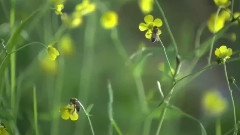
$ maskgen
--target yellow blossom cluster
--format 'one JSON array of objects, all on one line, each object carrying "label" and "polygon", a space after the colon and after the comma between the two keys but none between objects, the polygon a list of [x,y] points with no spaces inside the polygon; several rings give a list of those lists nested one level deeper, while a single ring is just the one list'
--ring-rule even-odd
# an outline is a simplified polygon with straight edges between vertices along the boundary
[{"label": "yellow blossom cluster", "polygon": [[75,9],[72,14],[69,15],[65,13],[65,14],[62,15],[62,19],[65,24],[69,27],[71,28],[75,28],[81,25],[82,23],[82,19],[83,21],[82,17],[91,13],[96,10],[96,4],[94,3],[90,3],[90,1],[88,0],[83,0],[83,1],[75,6]]}]

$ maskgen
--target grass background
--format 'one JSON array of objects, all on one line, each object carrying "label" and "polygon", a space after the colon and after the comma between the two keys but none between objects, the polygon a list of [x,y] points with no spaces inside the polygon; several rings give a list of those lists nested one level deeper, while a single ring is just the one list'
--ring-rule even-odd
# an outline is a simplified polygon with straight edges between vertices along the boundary
[{"label": "grass background", "polygon": [[[161,107],[156,111],[149,127],[145,125],[149,113],[160,103],[161,99],[157,85],[157,81],[161,82],[162,90],[166,94],[171,86],[171,81],[167,75],[169,71],[167,65],[165,73],[159,70],[159,62],[167,64],[161,45],[153,44],[144,37],[144,33],[139,31],[138,26],[143,20],[144,15],[141,11],[136,0],[113,1],[109,0],[99,1],[95,0],[97,7],[96,11],[84,17],[82,25],[75,29],[65,30],[61,33],[62,23],[60,17],[55,14],[53,6],[44,0],[15,0],[15,20],[10,25],[10,18],[11,1],[0,0],[0,38],[16,47],[33,42],[40,42],[47,44],[59,39],[65,34],[69,34],[74,42],[75,54],[69,57],[62,55],[58,58],[59,68],[57,75],[46,74],[39,65],[40,53],[45,49],[37,43],[29,46],[16,53],[16,61],[12,58],[6,60],[6,68],[1,68],[0,89],[0,118],[5,124],[10,134],[32,135],[37,133],[45,135],[49,134],[56,135],[80,134],[87,135],[92,133],[83,110],[79,114],[80,118],[77,122],[61,120],[59,108],[68,103],[70,98],[77,97],[86,108],[93,103],[93,107],[90,113],[95,135],[101,135],[112,134],[108,111],[109,98],[108,81],[111,85],[113,93],[113,117],[124,135],[155,134],[159,121]],[[197,30],[206,23],[211,13],[218,9],[213,2],[208,0],[183,0],[179,1],[171,0],[161,0],[160,3],[168,20],[171,29],[176,40],[183,63],[179,76],[187,75],[192,71],[198,71],[207,63],[207,54],[200,58],[195,67],[192,57]],[[232,109],[222,66],[216,66],[195,78],[190,78],[176,86],[176,92],[170,102],[185,112],[201,121],[209,134],[215,134],[215,123],[218,118],[206,114],[203,109],[201,103],[203,92],[214,88],[218,89],[229,102],[228,108],[221,118],[223,134],[233,128]],[[201,134],[198,123],[174,111],[168,111],[160,133],[167,135],[183,135]],[[105,8],[117,12],[119,16],[118,26],[110,31],[101,27],[100,18]],[[175,57],[173,45],[165,24],[163,22],[161,39],[166,47],[171,63],[175,66]],[[216,42],[214,48],[226,44],[234,50],[239,49],[239,39],[233,42],[225,37]],[[239,76],[238,67],[240,63],[236,61],[228,64],[228,74],[235,77],[238,84]],[[39,9],[22,29],[12,40],[8,40],[14,33],[14,29],[21,25],[25,19],[37,9]],[[75,0],[67,0],[63,12],[71,13],[77,3],[82,2]],[[146,96],[147,112],[142,109],[144,102],[138,95],[140,90],[144,90]],[[141,44],[146,45],[146,50],[133,59],[128,59],[138,51]],[[239,115],[239,98],[240,92],[234,89],[234,96],[236,100],[237,117]],[[201,37],[201,43],[213,34],[205,28]],[[162,19],[162,16],[155,3],[151,14]],[[239,26],[233,26],[225,34],[234,32],[239,36]],[[239,11],[239,1],[235,1],[234,10]],[[34,112],[34,100],[36,100],[37,116]],[[10,61],[16,64],[11,70]],[[5,60],[2,52],[0,61]],[[117,133],[113,128],[113,135]],[[60,36],[55,35],[60,31]],[[5,49],[1,45],[1,50]],[[143,65],[139,64],[144,61]]]}]

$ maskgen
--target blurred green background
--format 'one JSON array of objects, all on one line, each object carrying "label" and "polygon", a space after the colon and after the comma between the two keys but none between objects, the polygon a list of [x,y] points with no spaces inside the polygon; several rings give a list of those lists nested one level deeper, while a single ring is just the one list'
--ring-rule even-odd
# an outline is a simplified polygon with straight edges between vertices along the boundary
[{"label": "blurred green background", "polygon": [[[79,119],[75,121],[61,119],[59,108],[69,103],[69,98],[76,97],[86,107],[94,105],[90,113],[93,126],[96,135],[109,135],[111,128],[108,111],[109,98],[108,87],[110,83],[113,91],[113,117],[121,131],[123,135],[154,135],[157,130],[162,107],[156,108],[162,99],[156,81],[160,81],[163,93],[167,94],[171,87],[171,80],[169,76],[169,70],[162,47],[157,43],[151,43],[138,28],[139,23],[143,22],[144,15],[139,6],[139,0],[124,0],[120,1],[104,0],[89,0],[97,5],[95,11],[83,17],[81,25],[75,28],[69,28],[65,26],[60,16],[55,14],[54,4],[46,0],[15,0],[15,17],[14,26],[10,26],[10,10],[12,5],[10,0],[0,0],[0,37],[6,44],[14,29],[21,25],[25,19],[38,9],[37,13],[33,15],[28,23],[17,36],[18,40],[14,43],[15,49],[32,42],[32,44],[17,52],[16,57],[15,93],[13,97],[11,90],[11,75],[10,60],[6,61],[7,65],[2,74],[0,82],[0,120],[4,122],[10,134],[35,135],[33,103],[33,87],[36,87],[39,134],[46,135],[90,135],[91,131],[86,116],[82,110],[79,113]],[[202,122],[208,134],[214,135],[216,123],[221,118],[222,134],[233,128],[232,108],[229,93],[224,75],[222,66],[215,66],[200,75],[189,78],[178,84],[170,103],[178,107],[183,111]],[[182,61],[182,67],[179,74],[180,78],[192,72],[198,71],[207,64],[207,54],[198,60],[193,59],[197,31],[205,25],[211,13],[216,12],[217,8],[212,0],[158,0],[163,9],[177,43]],[[164,120],[160,134],[165,135],[195,135],[202,134],[198,123],[173,110],[169,110]],[[203,107],[202,103],[205,92],[214,89],[218,90],[227,102],[227,108],[219,115],[210,115]],[[56,40],[55,47],[60,51],[60,55],[57,59],[57,72],[47,72],[41,62],[42,56],[47,51],[38,42],[48,45]],[[163,20],[161,39],[165,46],[172,65],[176,66],[173,43],[167,30],[165,22]],[[100,17],[108,10],[115,11],[118,15],[118,24],[115,28],[107,30],[102,27]],[[239,35],[240,26],[234,26],[227,31],[225,37],[215,42],[214,49],[225,43],[234,50],[239,49],[239,38],[234,42],[227,37],[234,32]],[[70,55],[62,53],[59,46],[62,38],[67,35],[71,38],[72,51]],[[239,61],[227,63],[229,76],[234,76],[236,81],[240,80],[238,71]],[[75,6],[83,1],[77,0],[66,0],[62,12],[70,15],[74,10]],[[150,13],[156,18],[164,19],[155,2],[153,2],[153,9]],[[233,85],[233,91],[236,101],[237,116],[239,116],[239,101],[240,91]],[[205,26],[200,40],[202,44],[211,34]],[[234,10],[239,11],[240,1],[235,1]],[[146,100],[144,101],[138,96],[143,89]],[[145,101],[147,105],[147,111],[142,108]],[[0,60],[4,61],[4,53],[1,53]],[[150,117],[151,125],[146,124]],[[2,45],[0,52],[5,52]],[[112,134],[117,134],[114,128]],[[213,55],[212,61],[216,60]]]}]

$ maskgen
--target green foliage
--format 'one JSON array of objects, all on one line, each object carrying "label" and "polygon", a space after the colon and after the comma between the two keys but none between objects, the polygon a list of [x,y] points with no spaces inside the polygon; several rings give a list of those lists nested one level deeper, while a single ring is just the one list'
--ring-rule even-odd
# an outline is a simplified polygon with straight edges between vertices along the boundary
[{"label": "green foliage", "polygon": [[[26,0],[14,0],[8,1],[0,0],[0,13],[3,13],[0,22],[0,43],[0,135],[5,134],[43,135],[70,134],[76,135],[81,134],[103,135],[107,134],[111,135],[115,134],[122,135],[182,134],[186,135],[199,134],[203,135],[224,133],[237,135],[239,128],[239,86],[238,70],[240,57],[239,52],[239,13],[240,9],[236,6],[240,1],[218,0],[213,0],[214,5],[210,6],[202,1],[195,2],[178,1],[174,2],[153,0],[98,1],[90,0],[46,0],[42,1]],[[67,112],[67,118],[62,119],[62,112]],[[211,95],[205,96],[213,89],[217,90]],[[224,101],[224,106],[218,111],[216,110]],[[66,119],[73,115],[73,121]],[[212,8],[216,9],[216,13],[211,13]]]}]

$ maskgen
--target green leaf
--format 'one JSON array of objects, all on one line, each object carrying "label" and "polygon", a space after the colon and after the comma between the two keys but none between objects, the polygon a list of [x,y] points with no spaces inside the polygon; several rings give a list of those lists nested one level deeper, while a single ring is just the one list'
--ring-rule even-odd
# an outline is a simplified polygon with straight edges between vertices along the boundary
[{"label": "green leaf", "polygon": [[94,105],[95,104],[91,104],[86,108],[86,112],[89,114],[92,109]]},{"label": "green leaf", "polygon": [[[23,21],[22,22],[17,28],[16,27],[14,31],[13,29],[13,33],[10,37],[7,43],[7,51],[10,52],[11,52],[13,48],[17,43],[18,39],[20,36],[20,34],[25,27],[32,21],[34,17],[38,17],[37,16],[36,14],[40,11],[38,10],[37,10],[34,12],[28,17]],[[8,56],[7,58],[8,54],[5,59],[3,60],[5,61],[2,61],[0,69],[0,78],[1,76],[0,80],[2,80],[3,75],[4,77],[3,72],[5,71],[7,64],[8,60],[9,62],[9,58]]]}]

